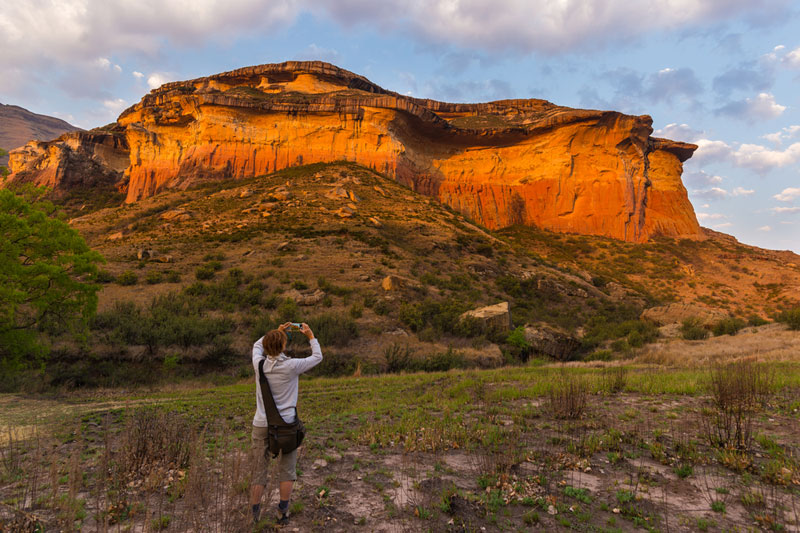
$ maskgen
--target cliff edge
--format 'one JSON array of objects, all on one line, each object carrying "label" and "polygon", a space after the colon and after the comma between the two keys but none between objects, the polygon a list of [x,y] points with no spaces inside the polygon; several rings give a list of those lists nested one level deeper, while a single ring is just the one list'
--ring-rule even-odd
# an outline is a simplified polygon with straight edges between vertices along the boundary
[{"label": "cliff edge", "polygon": [[76,183],[91,185],[92,179],[113,180],[131,203],[168,189],[189,187],[205,180],[253,177],[301,164],[346,160],[365,165],[439,200],[492,230],[520,223],[560,232],[600,235],[633,242],[645,242],[655,235],[701,237],[700,229],[681,179],[682,165],[697,146],[652,137],[652,118],[607,111],[570,109],[537,99],[458,104],[411,98],[383,89],[361,76],[323,62],[286,62],[244,68],[193,80],[165,84],[122,113],[115,126],[101,131],[68,134],[48,143],[32,143],[12,153],[10,182],[31,181],[58,189]]}]

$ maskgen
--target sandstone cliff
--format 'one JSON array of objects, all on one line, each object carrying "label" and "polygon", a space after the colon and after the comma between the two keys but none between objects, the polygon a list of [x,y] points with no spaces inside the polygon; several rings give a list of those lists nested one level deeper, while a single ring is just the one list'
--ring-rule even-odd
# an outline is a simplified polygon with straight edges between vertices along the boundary
[{"label": "sandstone cliff", "polygon": [[[12,181],[22,179],[63,187],[74,161],[85,167],[87,161],[104,166],[96,147],[106,147],[113,153],[103,178],[117,176],[119,187],[127,192],[127,202],[134,202],[168,188],[186,188],[203,180],[251,177],[302,164],[340,160],[351,160],[379,171],[450,206],[491,229],[522,223],[556,231],[601,235],[640,243],[655,235],[698,236],[701,232],[681,179],[682,165],[697,146],[650,137],[652,120],[647,116],[630,116],[615,112],[570,109],[542,100],[509,100],[480,104],[455,104],[411,98],[387,91],[360,76],[323,62],[291,62],[245,68],[195,80],[165,84],[122,113],[116,131],[84,137],[69,137],[15,151],[11,161]],[[128,154],[123,177],[120,173],[119,151]]]},{"label": "sandstone cliff", "polygon": [[[9,151],[23,145],[33,139],[46,141],[54,138],[66,132],[78,130],[80,129],[60,119],[31,112],[19,106],[0,104],[0,148]],[[2,156],[0,160],[0,167],[8,164],[8,156]]]}]

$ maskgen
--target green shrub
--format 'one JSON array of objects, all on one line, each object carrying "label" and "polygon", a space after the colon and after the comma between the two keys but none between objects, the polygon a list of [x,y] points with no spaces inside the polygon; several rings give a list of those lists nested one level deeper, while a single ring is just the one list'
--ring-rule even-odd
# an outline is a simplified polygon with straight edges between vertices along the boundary
[{"label": "green shrub", "polygon": [[467,306],[462,302],[450,299],[439,302],[429,299],[425,299],[415,303],[406,303],[401,305],[398,315],[401,321],[414,332],[419,332],[428,327],[432,328],[437,334],[448,333],[463,336],[476,336],[484,333],[474,322],[462,324],[461,315],[467,310]]},{"label": "green shrub", "polygon": [[358,338],[358,327],[356,323],[352,318],[343,316],[336,313],[326,313],[309,319],[307,322],[322,345],[345,346],[353,339]]},{"label": "green shrub", "polygon": [[150,271],[145,278],[146,284],[160,284],[163,280],[163,274],[159,271]]},{"label": "green shrub", "polygon": [[196,268],[195,273],[196,279],[201,280],[209,280],[213,278],[215,274],[215,270],[207,265],[204,265]]},{"label": "green shrub", "polygon": [[712,332],[714,336],[729,335],[734,335],[744,327],[745,327],[745,321],[740,318],[734,317],[723,319],[713,325]]},{"label": "green shrub", "polygon": [[221,261],[225,260],[225,255],[222,253],[218,252],[216,253],[209,253],[207,254],[203,257],[203,261]]},{"label": "green shrub", "polygon": [[682,338],[686,340],[701,340],[706,339],[709,335],[709,331],[704,328],[701,320],[696,317],[689,317],[683,321],[680,330]]},{"label": "green shrub", "polygon": [[407,345],[393,344],[384,349],[384,355],[386,366],[386,372],[395,373],[408,370],[412,370],[413,366],[413,350]]},{"label": "green shrub", "polygon": [[354,373],[358,365],[358,361],[354,358],[352,354],[345,354],[334,351],[327,353],[321,362],[313,368],[310,374],[320,376],[337,376],[350,375]]},{"label": "green shrub", "polygon": [[181,281],[181,275],[178,271],[169,270],[165,273],[166,275],[166,281],[170,283],[177,283]]},{"label": "green shrub", "polygon": [[790,330],[800,330],[800,307],[798,307],[782,312],[778,317],[779,321],[787,324]]},{"label": "green shrub", "polygon": [[468,367],[466,359],[463,354],[450,348],[445,352],[441,352],[433,354],[425,358],[419,359],[414,366],[419,370],[428,372],[441,371],[446,371],[455,368],[464,368]]},{"label": "green shrub", "polygon": [[104,332],[108,341],[114,344],[147,346],[149,353],[154,354],[162,347],[180,346],[185,348],[208,345],[221,336],[232,331],[234,325],[229,319],[219,318],[206,318],[201,315],[199,310],[186,298],[177,293],[173,293],[154,298],[149,306],[144,311],[131,302],[119,302],[111,310],[97,315],[92,322],[92,329]]},{"label": "green shrub", "polygon": [[383,299],[378,299],[375,303],[372,308],[377,315],[382,316],[387,315],[391,311],[392,307],[391,303],[387,300]]},{"label": "green shrub", "polygon": [[354,303],[350,308],[349,313],[352,318],[355,319],[361,318],[363,315],[363,305],[359,303]]},{"label": "green shrub", "polygon": [[323,277],[319,277],[317,281],[318,287],[325,292],[331,294],[342,297],[347,295],[353,292],[353,289],[345,287],[335,285],[329,282]]},{"label": "green shrub", "polygon": [[127,270],[119,275],[117,278],[117,284],[124,286],[130,286],[134,285],[138,282],[138,278],[137,274],[129,270]]},{"label": "green shrub", "polygon": [[98,283],[110,283],[116,280],[115,276],[106,270],[101,269],[97,271],[94,277],[94,281]]},{"label": "green shrub", "polygon": [[769,321],[756,314],[751,314],[753,315],[748,316],[748,325],[755,327],[761,326],[769,323]]},{"label": "green shrub", "polygon": [[283,322],[302,322],[302,315],[296,302],[290,298],[285,298],[276,309],[279,319]]}]

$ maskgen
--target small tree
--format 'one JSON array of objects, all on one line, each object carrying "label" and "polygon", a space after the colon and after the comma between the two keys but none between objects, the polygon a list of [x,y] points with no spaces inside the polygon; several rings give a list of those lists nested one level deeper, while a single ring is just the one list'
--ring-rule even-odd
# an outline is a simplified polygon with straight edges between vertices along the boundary
[{"label": "small tree", "polygon": [[79,233],[54,216],[56,210],[52,204],[42,199],[44,191],[40,189],[27,189],[22,197],[7,189],[0,191],[0,386],[18,371],[41,363],[47,351],[41,340],[41,333],[75,333],[79,338],[86,334],[88,321],[96,311],[98,286],[88,280],[97,273],[97,264],[104,260],[98,253],[91,250]]}]

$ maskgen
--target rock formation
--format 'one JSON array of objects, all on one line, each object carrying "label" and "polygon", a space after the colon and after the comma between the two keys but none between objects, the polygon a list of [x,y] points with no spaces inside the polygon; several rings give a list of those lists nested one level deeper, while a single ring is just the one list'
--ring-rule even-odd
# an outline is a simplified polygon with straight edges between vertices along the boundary
[{"label": "rock formation", "polygon": [[[0,148],[9,151],[19,147],[31,140],[40,140],[44,141],[52,139],[66,132],[78,130],[80,129],[58,118],[34,113],[18,106],[0,104]],[[5,166],[8,162],[8,156],[2,156],[0,160],[0,166]]]},{"label": "rock formation", "polygon": [[119,186],[129,163],[129,153],[125,135],[118,131],[93,130],[89,132],[81,131],[67,133],[52,141],[31,141],[24,146],[10,152],[10,166],[12,173],[8,181],[16,183],[30,182],[36,185],[52,188],[57,195],[75,188],[105,186]]},{"label": "rock formation", "polygon": [[[385,90],[362,77],[323,62],[289,62],[244,68],[204,78],[166,84],[154,90],[119,116],[116,130],[104,133],[115,139],[101,144],[130,152],[120,187],[127,192],[127,202],[134,202],[168,188],[186,188],[203,180],[251,177],[302,164],[347,160],[368,166],[441,201],[491,229],[517,224],[532,225],[555,231],[602,235],[640,243],[655,235],[699,236],[699,226],[681,179],[682,164],[697,146],[650,137],[652,120],[647,116],[629,116],[617,112],[569,109],[543,100],[508,100],[479,104],[455,104],[411,98]],[[63,139],[14,153],[11,164],[14,175],[59,187],[57,180],[71,175],[72,159],[53,149],[54,144],[70,143]],[[90,144],[98,142],[90,134],[70,149],[80,164],[97,152]]]}]

